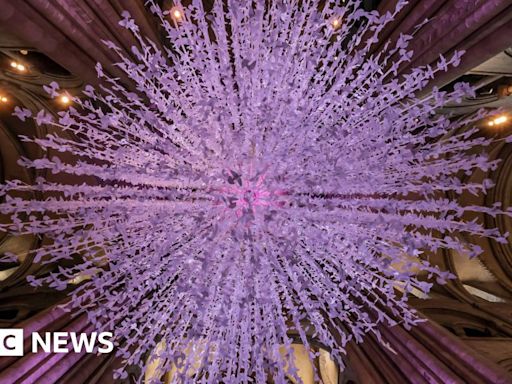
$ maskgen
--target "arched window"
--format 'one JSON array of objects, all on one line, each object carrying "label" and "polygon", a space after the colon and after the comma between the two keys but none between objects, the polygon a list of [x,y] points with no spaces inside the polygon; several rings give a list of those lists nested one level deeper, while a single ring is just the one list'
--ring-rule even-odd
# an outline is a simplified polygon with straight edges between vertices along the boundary
[{"label": "arched window", "polygon": [[[316,353],[317,351],[319,356],[312,360],[306,348],[301,344],[292,344],[293,358],[297,373],[303,384],[315,384],[314,375],[315,370],[317,371],[323,384],[338,384],[340,381],[341,373],[338,366],[332,358],[328,351],[319,347],[314,347]],[[166,384],[171,383],[173,378],[177,371],[175,366],[173,365],[167,369],[162,369],[161,364],[163,363],[157,358],[148,357],[148,368],[145,374],[145,383],[149,383],[153,379],[157,378]],[[165,345],[162,341],[154,350],[154,355],[157,356],[163,349]],[[297,380],[289,374],[288,379],[290,383],[297,384]],[[190,374],[192,376],[197,374],[194,367],[191,367]],[[285,355],[286,351],[285,347],[281,347],[280,353]]]}]

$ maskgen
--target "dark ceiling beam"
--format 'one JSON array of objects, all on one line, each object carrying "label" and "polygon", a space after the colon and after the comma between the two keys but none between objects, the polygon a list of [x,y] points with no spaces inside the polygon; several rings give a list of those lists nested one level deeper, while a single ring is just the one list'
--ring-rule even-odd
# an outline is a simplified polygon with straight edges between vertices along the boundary
[{"label": "dark ceiling beam", "polygon": [[[449,83],[483,62],[509,47],[512,43],[512,5],[509,0],[424,0],[409,2],[395,20],[388,25],[381,34],[382,40],[377,46],[376,51],[388,40],[395,41],[401,33],[415,35],[408,48],[414,52],[411,62],[400,68],[401,73],[405,73],[415,67],[435,63],[440,55],[449,56],[456,51],[466,51],[459,66],[451,69],[445,73],[439,73],[433,81],[430,86],[442,86]],[[396,4],[397,0],[381,2],[379,9],[381,13],[392,11]],[[418,30],[417,26],[426,20],[430,20]]]},{"label": "dark ceiling beam", "polygon": [[105,67],[105,71],[126,81],[125,74],[111,65],[119,60],[112,51],[102,44],[100,40],[111,40],[123,49],[127,56],[131,56],[130,48],[136,41],[130,33],[118,25],[123,10],[127,10],[139,26],[143,35],[147,36],[154,41],[158,41],[158,36],[150,15],[144,8],[141,1],[135,0],[93,0],[89,1],[77,0],[68,0],[64,3],[55,1],[37,0],[18,1],[14,0],[0,0],[0,33],[7,32],[16,36],[21,40],[45,54],[57,63],[90,84],[97,84],[98,80],[94,69],[96,62],[100,62]]},{"label": "dark ceiling beam", "polygon": [[447,72],[440,73],[431,85],[442,86],[449,83],[473,69],[482,63],[490,59],[510,46],[512,42],[510,36],[512,36],[512,20],[507,23],[494,30],[485,36],[473,45],[465,47],[461,47],[460,49],[465,49],[465,53],[462,58],[459,66]]}]

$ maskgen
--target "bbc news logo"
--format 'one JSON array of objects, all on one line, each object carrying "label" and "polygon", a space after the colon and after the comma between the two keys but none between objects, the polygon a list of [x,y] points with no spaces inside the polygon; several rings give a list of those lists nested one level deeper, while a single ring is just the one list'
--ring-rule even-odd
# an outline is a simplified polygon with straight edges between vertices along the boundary
[{"label": "bbc news logo", "polygon": [[[102,354],[112,352],[114,347],[113,343],[110,339],[114,336],[111,332],[92,332],[89,334],[85,333],[67,332],[46,332],[41,334],[37,332],[32,332],[31,337],[31,352],[34,353],[41,351],[48,353],[68,353],[73,352],[78,353],[84,351],[87,353],[98,353]],[[0,356],[24,356],[24,334],[23,329],[0,329]]]},{"label": "bbc news logo", "polygon": [[23,356],[23,329],[0,329],[0,356]]}]

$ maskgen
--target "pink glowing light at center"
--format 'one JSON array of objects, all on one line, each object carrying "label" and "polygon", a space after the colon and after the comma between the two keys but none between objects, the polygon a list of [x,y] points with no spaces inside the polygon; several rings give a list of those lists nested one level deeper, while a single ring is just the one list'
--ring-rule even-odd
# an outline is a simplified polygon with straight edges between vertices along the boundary
[{"label": "pink glowing light at center", "polygon": [[249,178],[243,178],[235,173],[236,177],[228,179],[232,185],[215,189],[215,192],[219,193],[223,198],[224,202],[227,206],[223,213],[230,211],[238,218],[242,217],[244,214],[249,213],[255,215],[264,209],[273,208],[280,208],[284,206],[286,202],[282,197],[287,195],[286,191],[281,189],[271,190],[266,183],[266,175],[261,175],[257,177]]}]

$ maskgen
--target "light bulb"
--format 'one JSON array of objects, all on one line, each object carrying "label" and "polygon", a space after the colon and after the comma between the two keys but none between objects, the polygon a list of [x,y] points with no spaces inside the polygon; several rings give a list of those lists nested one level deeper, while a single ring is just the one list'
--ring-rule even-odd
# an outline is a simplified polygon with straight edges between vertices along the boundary
[{"label": "light bulb", "polygon": [[177,21],[181,21],[183,17],[183,13],[179,8],[175,7],[172,9],[171,10],[171,14],[174,20]]},{"label": "light bulb", "polygon": [[65,105],[69,104],[71,101],[70,97],[66,95],[62,95],[60,98],[60,102]]},{"label": "light bulb", "polygon": [[497,118],[494,121],[495,124],[501,124],[507,121],[508,120],[506,116],[501,116]]},{"label": "light bulb", "polygon": [[501,115],[488,122],[488,126],[490,126],[490,127],[503,124],[508,121],[508,117],[504,115]]}]

